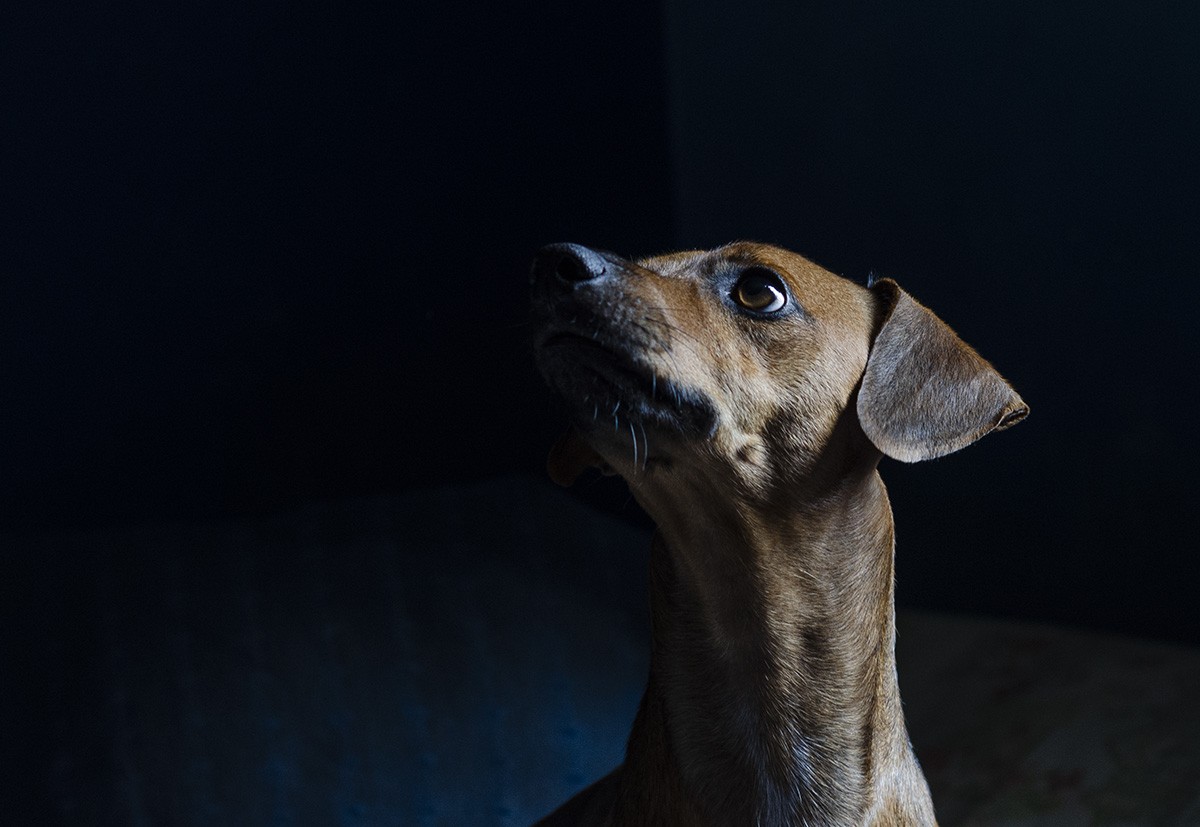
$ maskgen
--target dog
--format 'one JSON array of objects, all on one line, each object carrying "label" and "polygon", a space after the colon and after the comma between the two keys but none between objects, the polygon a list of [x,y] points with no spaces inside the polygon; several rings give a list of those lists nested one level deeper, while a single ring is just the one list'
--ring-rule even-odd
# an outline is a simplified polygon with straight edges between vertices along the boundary
[{"label": "dog", "polygon": [[828,272],[800,255],[772,246],[742,241],[709,251],[688,251],[635,261],[574,244],[554,244],[539,251],[532,269],[536,361],[544,378],[569,409],[572,426],[550,453],[547,470],[555,481],[567,486],[589,466],[620,475],[657,526],[650,559],[652,646],[650,674],[622,765],[537,823],[544,825],[935,825],[930,792],[907,735],[898,692],[894,654],[893,525],[888,496],[876,468],[883,455],[910,463],[948,454],[1024,418],[1030,409],[993,367],[891,279],[874,280],[866,287]]}]

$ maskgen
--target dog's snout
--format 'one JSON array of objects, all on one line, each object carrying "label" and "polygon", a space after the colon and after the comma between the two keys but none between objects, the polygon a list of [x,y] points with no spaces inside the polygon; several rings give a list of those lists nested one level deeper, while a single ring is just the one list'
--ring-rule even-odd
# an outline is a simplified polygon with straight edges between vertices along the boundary
[{"label": "dog's snout", "polygon": [[532,273],[533,281],[554,279],[567,284],[575,284],[600,278],[608,271],[609,263],[601,254],[581,245],[566,243],[547,245],[539,251],[535,258]]}]

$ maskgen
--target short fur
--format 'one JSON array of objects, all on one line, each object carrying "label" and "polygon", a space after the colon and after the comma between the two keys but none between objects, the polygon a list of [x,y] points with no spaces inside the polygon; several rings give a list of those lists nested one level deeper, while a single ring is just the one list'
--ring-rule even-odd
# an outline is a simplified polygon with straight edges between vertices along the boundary
[{"label": "short fur", "polygon": [[[912,462],[949,453],[1023,418],[1029,409],[999,374],[934,315],[885,278],[864,289],[782,248],[740,242],[708,252],[690,251],[635,262],[574,245],[553,245],[540,252],[533,274],[538,366],[572,411],[573,429],[550,454],[551,477],[567,485],[588,465],[620,474],[658,527],[651,554],[652,659],[648,685],[631,733],[624,764],[543,820],[546,825],[933,825],[930,793],[909,743],[900,704],[894,663],[893,526],[886,491],[876,469],[882,455]],[[737,279],[750,268],[767,269],[785,280],[791,301],[783,311],[765,316],[748,311],[732,299]]]}]

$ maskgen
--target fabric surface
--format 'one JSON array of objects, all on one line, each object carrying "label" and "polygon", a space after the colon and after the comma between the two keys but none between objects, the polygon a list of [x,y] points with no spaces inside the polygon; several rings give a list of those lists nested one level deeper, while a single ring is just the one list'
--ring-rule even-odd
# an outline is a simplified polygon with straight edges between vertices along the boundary
[{"label": "fabric surface", "polygon": [[274,518],[204,525],[163,525],[71,536],[4,538],[5,603],[13,615],[4,632],[4,751],[22,783],[0,785],[0,807],[42,823],[87,824],[525,825],[619,762],[647,668],[644,534],[585,508],[541,480],[510,479],[401,496],[313,506]]},{"label": "fabric surface", "polygon": [[1080,827],[1093,825],[1200,825],[1200,657],[1200,652],[1171,645],[1012,622],[902,613],[898,622],[897,662],[910,735],[929,781],[940,823],[946,825]]},{"label": "fabric surface", "polygon": [[[3,537],[3,747],[11,782],[0,786],[2,812],[38,824],[525,825],[619,763],[647,669],[646,533],[591,510],[543,480],[511,478],[394,496],[315,505],[273,517],[206,524],[153,525],[76,534]],[[899,632],[901,685],[914,743],[925,766],[942,824],[1200,824],[1200,720],[1191,703],[1200,695],[1200,654],[1176,647],[992,621],[902,613]]]}]

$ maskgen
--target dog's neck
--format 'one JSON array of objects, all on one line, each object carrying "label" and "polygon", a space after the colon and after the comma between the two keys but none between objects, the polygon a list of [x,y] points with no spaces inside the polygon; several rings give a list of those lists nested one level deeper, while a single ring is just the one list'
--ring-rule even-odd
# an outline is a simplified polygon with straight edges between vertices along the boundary
[{"label": "dog's neck", "polygon": [[934,822],[928,790],[910,749],[901,711],[894,663],[893,528],[887,494],[874,468],[842,480],[810,507],[765,508],[686,485],[643,489],[638,497],[660,526],[652,555],[653,654],[649,685],[630,739],[619,823],[878,824]]}]

